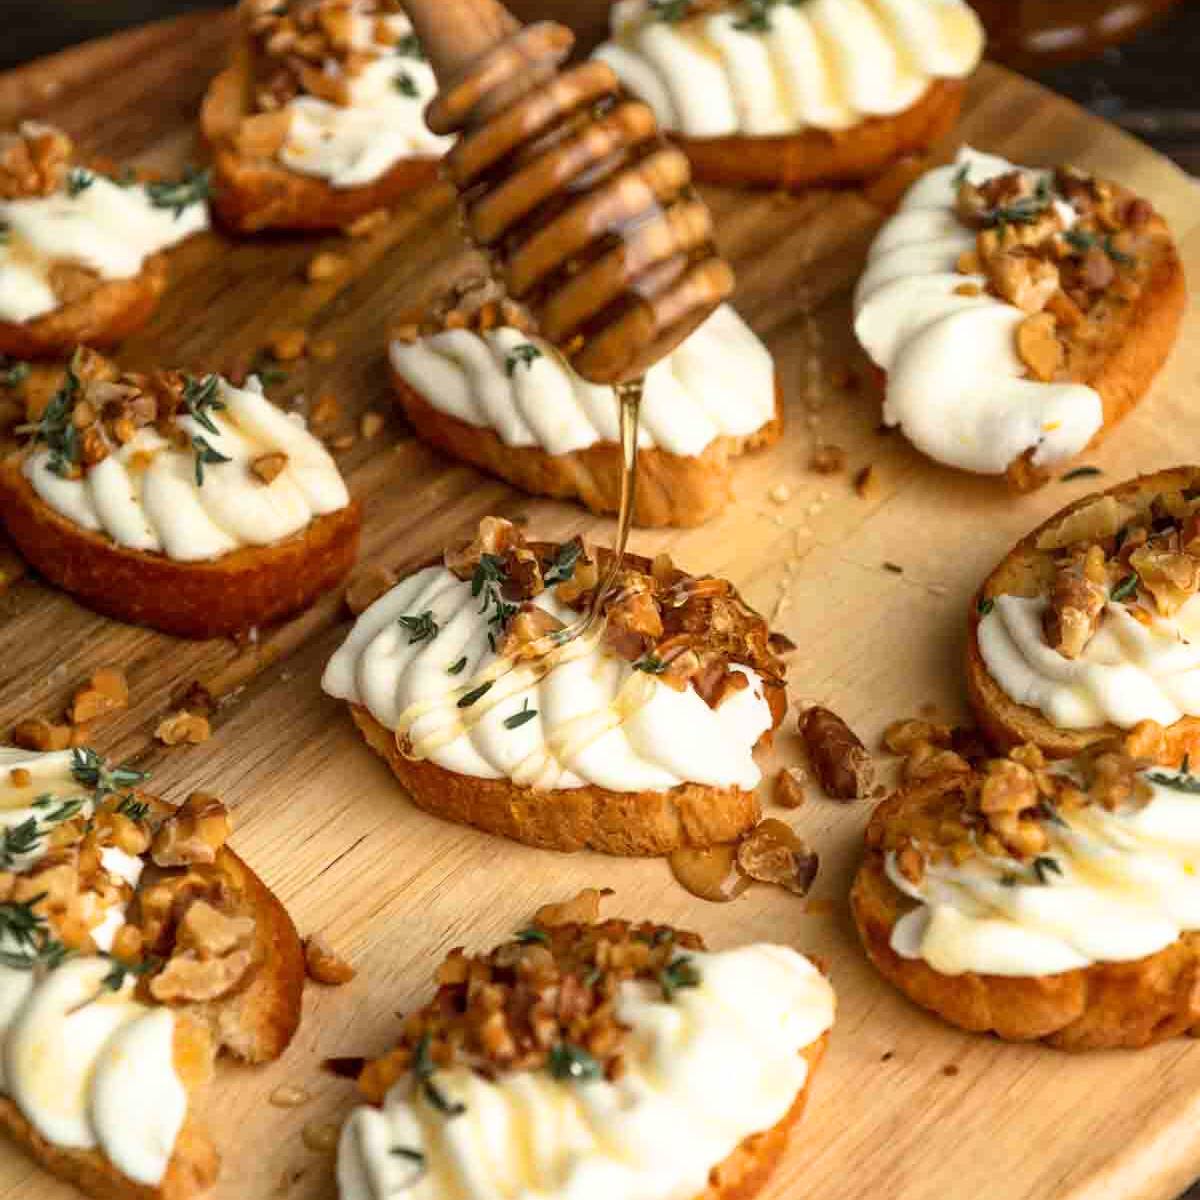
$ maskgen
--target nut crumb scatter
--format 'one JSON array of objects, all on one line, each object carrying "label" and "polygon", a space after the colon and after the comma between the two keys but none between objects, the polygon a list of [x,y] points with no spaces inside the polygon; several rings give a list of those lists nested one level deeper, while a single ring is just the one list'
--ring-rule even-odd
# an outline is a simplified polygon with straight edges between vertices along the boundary
[{"label": "nut crumb scatter", "polygon": [[128,706],[129,694],[127,682],[123,672],[116,668],[102,668],[93,673],[89,683],[76,692],[72,702],[70,717],[73,724],[78,725],[93,721]]},{"label": "nut crumb scatter", "polygon": [[330,986],[340,986],[352,981],[357,972],[350,964],[335,953],[323,935],[314,935],[305,940],[305,961],[308,977],[316,982]]},{"label": "nut crumb scatter", "polygon": [[345,257],[331,252],[322,252],[317,254],[309,261],[306,272],[307,277],[310,282],[321,282],[326,281],[340,274],[347,267],[347,261]]},{"label": "nut crumb scatter", "polygon": [[805,786],[808,780],[807,772],[802,767],[790,767],[780,771],[776,779],[773,796],[776,803],[785,808],[795,809],[803,805],[806,799]]},{"label": "nut crumb scatter", "polygon": [[211,727],[208,718],[183,709],[161,720],[155,731],[155,738],[166,746],[173,746],[183,744],[200,744],[208,740],[211,735]]}]

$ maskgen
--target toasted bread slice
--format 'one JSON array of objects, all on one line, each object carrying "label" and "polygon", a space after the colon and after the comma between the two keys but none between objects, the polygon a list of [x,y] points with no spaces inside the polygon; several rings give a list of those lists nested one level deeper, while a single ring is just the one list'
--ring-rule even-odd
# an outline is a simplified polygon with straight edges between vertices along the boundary
[{"label": "toasted bread slice", "polygon": [[[623,457],[619,444],[605,443],[555,456],[537,447],[508,447],[493,430],[471,425],[435,408],[392,368],[392,381],[398,401],[419,436],[447,454],[496,475],[531,494],[581,501],[593,513],[610,514],[619,510]],[[783,433],[782,398],[777,388],[776,417],[750,437],[718,436],[699,456],[684,457],[656,447],[639,450],[635,524],[644,527],[688,527],[701,525],[719,515],[731,500],[735,460],[742,454],[772,446]]]},{"label": "toasted bread slice", "polygon": [[[1056,533],[1068,529],[1067,536],[1085,539],[1091,534],[1112,536],[1117,530],[1108,527],[1108,513],[1146,511],[1156,495],[1200,489],[1200,468],[1180,467],[1142,476],[1102,492],[1085,496],[1065,507],[1016,544],[984,582],[970,607],[966,656],[966,682],[970,703],[981,729],[993,745],[1001,750],[1031,742],[1052,758],[1074,757],[1089,747],[1121,737],[1123,731],[1111,723],[1083,729],[1059,729],[1038,709],[1015,703],[991,676],[979,646],[978,630],[984,611],[997,596],[1008,594],[1025,597],[1047,595],[1054,581],[1053,547],[1062,544]],[[1162,730],[1167,744],[1163,762],[1178,763],[1187,755],[1200,758],[1200,718],[1187,716]],[[1105,519],[1101,525],[1078,518],[1090,509]]]},{"label": "toasted bread slice", "polygon": [[[449,1095],[462,1096],[468,1113],[476,1093],[438,1072],[457,1067],[459,1053],[496,1085],[489,1104],[499,1110],[511,1102],[503,1088],[507,1072],[556,1078],[565,1090],[559,1104],[571,1106],[572,1079],[612,1080],[611,1063],[619,1059],[621,1074],[644,1071],[642,1039],[654,1046],[654,1033],[637,1030],[627,1044],[628,1028],[610,1024],[621,988],[632,983],[651,985],[642,992],[647,1010],[673,1002],[683,989],[705,986],[705,946],[696,935],[648,922],[606,921],[543,921],[540,916],[521,936],[486,955],[468,957],[461,949],[453,951],[438,972],[439,999],[413,1015],[406,1026],[404,1043],[389,1055],[364,1065],[358,1089],[369,1104],[383,1107],[385,1114],[404,1108],[404,1132],[420,1146],[442,1121],[460,1115],[444,1103]],[[756,945],[725,955],[725,971],[756,970],[771,962],[776,995],[761,1000],[773,1013],[784,1009],[798,1024],[779,1055],[798,1053],[804,1062],[794,1100],[772,1127],[750,1133],[720,1162],[696,1165],[688,1175],[707,1174],[708,1183],[694,1200],[748,1200],[759,1191],[786,1149],[790,1132],[800,1120],[828,1041],[835,1005],[832,989],[813,965],[791,950]],[[541,1042],[515,1062],[494,1039],[479,1038],[477,986],[467,996],[467,979],[489,978],[500,1024],[522,1046],[536,1044],[523,1033],[529,1007],[523,973],[512,970],[516,958],[536,963],[542,980],[562,979],[572,1007],[569,1016],[561,1007],[546,1014]],[[616,1157],[634,1171],[642,1167],[648,1153],[645,1147],[623,1147],[621,1129],[609,1127],[596,1150],[578,1142],[572,1170],[591,1154]],[[363,1163],[377,1151],[374,1137],[358,1141],[351,1119],[339,1150],[339,1178],[357,1178]],[[700,1025],[719,1020],[719,998],[699,993],[690,1017]],[[416,1070],[433,1105],[404,1102],[401,1081]],[[544,1162],[549,1149],[517,1168],[526,1184],[555,1169]],[[669,1122],[675,1103],[689,1103],[666,1087],[653,1099],[662,1120]],[[535,1110],[547,1102],[546,1083],[520,1089],[521,1104]],[[451,1187],[458,1172],[453,1165],[424,1159],[424,1166]],[[546,906],[570,912],[600,895],[591,891],[564,905]],[[639,1091],[623,1092],[623,1105],[637,1109]],[[586,1028],[593,1055],[573,1043]],[[357,1193],[379,1200],[378,1182]],[[578,1074],[561,1070],[561,1056],[570,1058]],[[679,992],[670,981],[673,972],[682,972]],[[740,1085],[752,1089],[753,1070]],[[692,1148],[679,1144],[680,1162]],[[562,1022],[559,1029],[546,1031],[545,1023]],[[778,1036],[773,1025],[765,1037]]]},{"label": "toasted bread slice", "polygon": [[231,65],[213,80],[203,102],[200,128],[213,156],[213,210],[220,221],[233,232],[249,234],[271,229],[314,231],[344,228],[363,215],[394,205],[405,193],[437,181],[439,169],[437,158],[416,157],[399,160],[379,179],[357,187],[334,187],[326,180],[292,171],[274,159],[246,154],[239,148],[238,135],[244,120],[250,116],[250,57],[239,52]]},{"label": "toasted bread slice", "polygon": [[785,136],[737,136],[698,138],[673,133],[669,136],[686,152],[697,180],[730,186],[760,186],[796,190],[866,180],[883,173],[896,159],[926,151],[956,126],[967,85],[959,80],[935,80],[911,107],[895,116],[867,118],[844,131],[809,129]]},{"label": "toasted bread slice", "polygon": [[244,547],[208,562],[179,562],[164,555],[125,548],[66,519],[40,499],[21,469],[21,457],[14,453],[0,463],[0,510],[11,539],[26,560],[48,580],[106,616],[189,638],[208,638],[234,634],[279,619],[305,608],[347,575],[356,558],[361,524],[361,505],[356,501],[336,512],[319,516],[296,535],[266,547]]},{"label": "toasted bread slice", "polygon": [[[610,648],[595,646],[584,651],[597,659],[593,678],[605,680],[591,709],[565,719],[561,700],[547,708],[546,726],[529,727],[535,740],[521,749],[521,761],[543,760],[536,774],[518,784],[519,762],[500,777],[463,773],[434,761],[445,741],[435,735],[428,750],[401,713],[391,728],[375,715],[380,697],[399,687],[418,656],[443,654],[437,639],[442,625],[459,620],[453,638],[462,640],[460,662],[445,662],[445,695],[426,694],[421,708],[463,713],[459,738],[486,722],[485,742],[523,730],[546,700],[539,685],[551,671],[576,665],[561,659],[549,669],[520,676],[485,701],[494,674],[524,670],[539,652],[568,654],[571,645],[555,641],[554,632],[565,627],[571,605],[584,612],[612,552],[587,550],[579,540],[562,544],[526,543],[511,522],[486,517],[474,542],[461,552],[447,551],[447,566],[416,572],[375,602],[328,665],[324,681],[327,692],[349,702],[354,721],[370,747],[384,759],[420,809],[537,847],[565,851],[588,849],[619,855],[650,856],[733,841],[755,824],[760,810],[749,780],[751,750],[768,744],[787,711],[782,665],[770,648],[766,622],[745,605],[725,580],[694,580],[665,560],[624,556],[622,596],[606,606]],[[720,739],[721,768],[706,763],[710,783],[690,782],[686,764],[666,748],[641,747],[638,761],[663,761],[653,776],[676,785],[619,791],[595,780],[583,757],[598,733],[581,737],[581,731],[614,732],[653,700],[675,703],[660,687],[680,696],[683,705],[704,704],[703,721],[730,699],[729,688],[752,703],[736,735],[712,725],[710,736]],[[504,577],[513,597],[501,624],[481,612],[476,597],[484,593],[485,568]],[[419,649],[407,660],[380,644],[398,620]],[[368,653],[380,671],[366,697],[359,694],[360,663]],[[583,773],[579,786],[554,786],[569,764]],[[492,703],[520,709],[495,731]],[[699,709],[679,708],[670,720],[698,722]],[[643,663],[623,686],[622,663]],[[543,585],[543,570],[556,572],[557,592]],[[404,612],[421,595],[425,613]],[[563,742],[561,761],[545,749]],[[611,687],[629,700],[608,696]],[[745,744],[753,730],[756,746]]]},{"label": "toasted bread slice", "polygon": [[912,784],[883,801],[873,813],[867,832],[867,850],[852,887],[850,908],[867,954],[880,973],[913,1001],[952,1024],[972,1032],[991,1032],[1008,1041],[1041,1041],[1056,1048],[1073,1051],[1112,1048],[1141,1048],[1191,1031],[1200,1023],[1200,934],[1186,933],[1157,953],[1131,962],[1096,962],[1085,968],[1038,976],[1000,976],[972,972],[950,975],[938,972],[922,958],[904,958],[892,948],[892,934],[898,920],[915,905],[892,884],[885,871],[884,837],[897,822],[909,823],[937,810],[962,788],[962,777],[950,774]]},{"label": "toasted bread slice", "polygon": [[[226,1052],[247,1063],[261,1063],[277,1059],[288,1046],[300,1022],[305,971],[302,947],[296,930],[283,904],[232,850],[222,845],[211,864],[168,868],[147,867],[146,879],[155,884],[176,877],[192,881],[202,895],[221,895],[232,913],[254,919],[251,971],[235,990],[208,1000],[166,1004],[177,1017],[174,1034],[174,1068],[188,1095],[189,1106],[164,1176],[157,1185],[138,1183],[123,1174],[99,1148],[86,1150],[65,1147],[45,1139],[10,1098],[0,1097],[0,1129],[41,1166],[99,1200],[191,1200],[207,1191],[216,1180],[220,1160],[215,1144],[194,1113],[195,1098],[210,1078],[215,1055]],[[145,804],[154,819],[167,819],[179,810],[140,791],[128,799]],[[163,1004],[143,993],[143,1002],[155,1007]],[[138,920],[147,927],[145,912]]]},{"label": "toasted bread slice", "polygon": [[159,253],[147,259],[140,273],[132,279],[97,281],[96,286],[80,299],[67,302],[53,312],[24,323],[0,322],[0,355],[16,359],[63,359],[79,344],[102,348],[114,345],[137,331],[149,320],[168,284],[169,272],[167,254]]}]

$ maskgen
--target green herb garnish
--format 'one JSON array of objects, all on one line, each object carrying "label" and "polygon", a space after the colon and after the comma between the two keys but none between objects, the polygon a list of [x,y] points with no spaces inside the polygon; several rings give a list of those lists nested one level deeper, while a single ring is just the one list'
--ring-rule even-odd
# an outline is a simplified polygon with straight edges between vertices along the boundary
[{"label": "green herb garnish", "polygon": [[29,970],[41,966],[52,969],[62,963],[69,953],[62,942],[52,936],[48,923],[44,917],[34,911],[35,906],[47,897],[43,893],[24,902],[7,902],[0,905],[0,944],[6,947],[0,951],[0,965],[21,970]]},{"label": "green herb garnish", "polygon": [[571,1043],[561,1041],[551,1049],[547,1063],[549,1071],[555,1079],[582,1082],[594,1081],[603,1078],[603,1069],[599,1061],[587,1051]]},{"label": "green herb garnish", "polygon": [[574,575],[578,561],[583,552],[582,542],[576,538],[560,546],[553,560],[543,565],[543,582],[547,588],[571,579]]},{"label": "green herb garnish", "polygon": [[434,1083],[433,1078],[436,1069],[431,1057],[431,1038],[427,1032],[421,1038],[414,1049],[412,1067],[419,1089],[429,1104],[450,1119],[462,1115],[467,1110],[462,1103],[450,1101]]},{"label": "green herb garnish", "polygon": [[149,183],[146,187],[147,194],[153,206],[173,210],[174,218],[178,219],[189,206],[208,200],[210,189],[210,171],[189,166],[178,180]]},{"label": "green herb garnish", "polygon": [[409,33],[403,37],[396,43],[395,50],[396,54],[402,57],[412,58],[424,61],[427,57],[421,42],[415,33]]},{"label": "green herb garnish", "polygon": [[120,801],[115,811],[133,821],[138,822],[144,821],[149,815],[150,807],[148,803],[134,800],[131,796],[125,796]]},{"label": "green herb garnish", "polygon": [[410,635],[408,644],[412,645],[427,641],[431,641],[438,635],[440,627],[435,620],[431,610],[426,610],[417,616],[405,615],[398,618],[398,622]]},{"label": "green herb garnish", "polygon": [[531,367],[533,362],[543,357],[542,351],[532,343],[524,343],[514,347],[507,355],[505,367],[508,378],[513,378],[519,366]]},{"label": "green herb garnish", "polygon": [[47,467],[53,473],[61,477],[70,477],[79,461],[80,451],[78,434],[72,419],[72,413],[81,386],[77,372],[78,351],[66,368],[63,382],[47,404],[40,419],[32,428],[33,442],[44,442],[50,451]]},{"label": "green herb garnish", "polygon": [[503,586],[508,581],[503,559],[495,555],[482,554],[472,578],[472,596],[483,598],[479,612],[484,613],[491,609],[489,620],[490,631],[488,637],[490,648],[495,651],[497,644],[497,635],[503,632],[508,622],[520,609],[520,605],[507,600],[503,595]]},{"label": "green herb garnish", "polygon": [[503,723],[507,729],[512,730],[519,728],[533,719],[537,716],[537,710],[529,708],[529,698],[526,697],[522,709],[506,718]]},{"label": "green herb garnish", "polygon": [[28,379],[31,370],[30,363],[18,360],[10,360],[0,355],[0,387],[13,388],[23,383]]},{"label": "green herb garnish", "polygon": [[520,930],[514,935],[514,940],[520,944],[547,944],[549,941],[549,935],[543,930],[533,926]]},{"label": "green herb garnish", "polygon": [[157,960],[149,958],[137,963],[128,963],[115,958],[110,958],[110,969],[101,982],[102,988],[115,992],[120,991],[128,977],[140,977],[151,971],[157,964]]},{"label": "green herb garnish", "polygon": [[1061,877],[1063,872],[1058,860],[1050,856],[1036,856],[1033,862],[1033,870],[1038,882],[1043,885],[1048,885],[1050,875],[1057,875]]},{"label": "green herb garnish", "polygon": [[1200,795],[1200,778],[1187,774],[1187,768],[1186,763],[1181,769],[1184,774],[1176,775],[1169,775],[1158,771],[1147,773],[1145,777],[1151,783],[1190,795]]},{"label": "green herb garnish", "polygon": [[219,430],[212,420],[211,412],[224,410],[226,406],[218,394],[221,379],[215,374],[211,374],[199,379],[185,375],[182,401],[189,416],[209,432],[215,435],[219,434]]},{"label": "green herb garnish", "polygon": [[90,171],[80,167],[73,167],[68,172],[66,179],[66,190],[69,198],[76,198],[93,185],[95,181],[95,175]]},{"label": "green herb garnish", "polygon": [[650,11],[654,19],[660,21],[668,23],[678,23],[690,15],[691,5],[690,0],[650,0]]},{"label": "green herb garnish", "polygon": [[494,684],[490,681],[484,683],[473,689],[461,697],[457,703],[457,707],[464,709],[472,706],[488,692]]},{"label": "green herb garnish", "polygon": [[1062,483],[1078,479],[1098,476],[1103,473],[1101,469],[1093,466],[1080,466],[1064,474],[1061,478]]},{"label": "green herb garnish", "polygon": [[203,436],[193,436],[191,440],[192,447],[195,457],[195,479],[198,487],[203,486],[204,480],[204,469],[206,465],[214,465],[231,462],[231,458],[220,453]]},{"label": "green herb garnish", "polygon": [[453,675],[457,675],[461,673],[465,667],[468,661],[467,656],[464,655],[453,664],[447,668],[447,674]]},{"label": "green herb garnish", "polygon": [[1033,195],[1016,200],[1012,204],[996,207],[983,215],[983,226],[1003,229],[1010,224],[1031,224],[1047,211],[1052,202],[1052,194],[1047,180],[1043,177],[1038,181]]},{"label": "green herb garnish", "polygon": [[982,617],[988,615],[994,609],[995,603],[994,598],[986,597],[979,600],[977,607],[978,614]]},{"label": "green herb garnish", "polygon": [[658,981],[662,989],[664,997],[667,1001],[672,1001],[678,991],[699,986],[701,978],[692,958],[688,956],[681,956],[673,961],[659,973]]},{"label": "green herb garnish", "polygon": [[393,1156],[403,1158],[412,1163],[415,1169],[414,1174],[400,1186],[405,1190],[410,1189],[423,1179],[427,1171],[427,1162],[425,1154],[418,1150],[407,1147],[391,1147],[388,1152]]},{"label": "green herb garnish", "polygon": [[652,675],[658,675],[664,673],[668,665],[663,659],[652,653],[647,653],[633,663],[633,669]]},{"label": "green herb garnish", "polygon": [[94,802],[99,803],[108,795],[114,794],[136,786],[149,778],[148,773],[125,766],[109,767],[104,759],[89,747],[73,749],[72,755],[71,772],[75,782],[94,790]]},{"label": "green herb garnish", "polygon": [[1110,594],[1110,601],[1115,602],[1121,602],[1133,596],[1137,591],[1139,583],[1139,578],[1136,572],[1132,572],[1120,581]]},{"label": "green herb garnish", "polygon": [[393,86],[397,92],[409,99],[418,99],[420,94],[416,82],[410,73],[406,71],[402,71],[393,78]]}]

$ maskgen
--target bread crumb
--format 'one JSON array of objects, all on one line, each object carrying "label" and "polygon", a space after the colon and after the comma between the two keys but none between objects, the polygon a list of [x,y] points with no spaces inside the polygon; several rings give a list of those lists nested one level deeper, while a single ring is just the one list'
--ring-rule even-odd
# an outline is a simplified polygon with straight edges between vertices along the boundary
[{"label": "bread crumb", "polygon": [[579,923],[589,924],[598,921],[601,902],[604,898],[613,894],[612,889],[587,888],[582,890],[571,899],[563,902],[546,904],[537,910],[534,919],[535,925],[545,928],[552,928],[566,924]]},{"label": "bread crumb", "polygon": [[344,256],[325,251],[317,254],[308,262],[306,274],[309,282],[319,282],[327,280],[341,273],[347,265],[348,260]]},{"label": "bread crumb", "polygon": [[125,675],[119,668],[102,668],[93,673],[89,682],[75,693],[70,712],[70,721],[76,725],[81,725],[128,706],[129,691]]},{"label": "bread crumb", "polygon": [[794,809],[803,805],[806,799],[805,786],[808,781],[807,772],[801,767],[790,767],[780,771],[776,778],[773,796],[775,803],[786,808]]},{"label": "bread crumb", "polygon": [[366,439],[371,439],[375,437],[382,431],[385,421],[383,414],[373,410],[364,414],[361,419],[360,426],[361,436]]},{"label": "bread crumb", "polygon": [[180,710],[160,722],[155,731],[155,738],[165,745],[172,746],[185,743],[200,744],[208,740],[211,735],[211,727],[207,718],[184,710]]},{"label": "bread crumb", "polygon": [[304,946],[306,970],[308,977],[316,982],[330,986],[341,986],[353,980],[357,971],[346,961],[336,954],[323,936],[313,935],[306,939]]}]

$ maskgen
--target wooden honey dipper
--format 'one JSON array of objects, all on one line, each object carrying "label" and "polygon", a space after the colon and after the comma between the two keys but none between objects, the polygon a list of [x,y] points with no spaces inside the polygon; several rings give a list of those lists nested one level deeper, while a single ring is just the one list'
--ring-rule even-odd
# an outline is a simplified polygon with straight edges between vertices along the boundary
[{"label": "wooden honey dipper", "polygon": [[733,272],[713,248],[711,214],[692,190],[690,168],[684,153],[664,141],[650,106],[626,97],[609,65],[593,60],[560,71],[575,39],[565,26],[547,22],[522,27],[497,0],[402,0],[442,87],[425,116],[434,133],[460,135],[443,166],[459,194],[467,235],[489,258],[494,275],[535,315],[543,335],[561,348],[581,375],[597,384],[629,384],[683,341],[733,290]]}]

